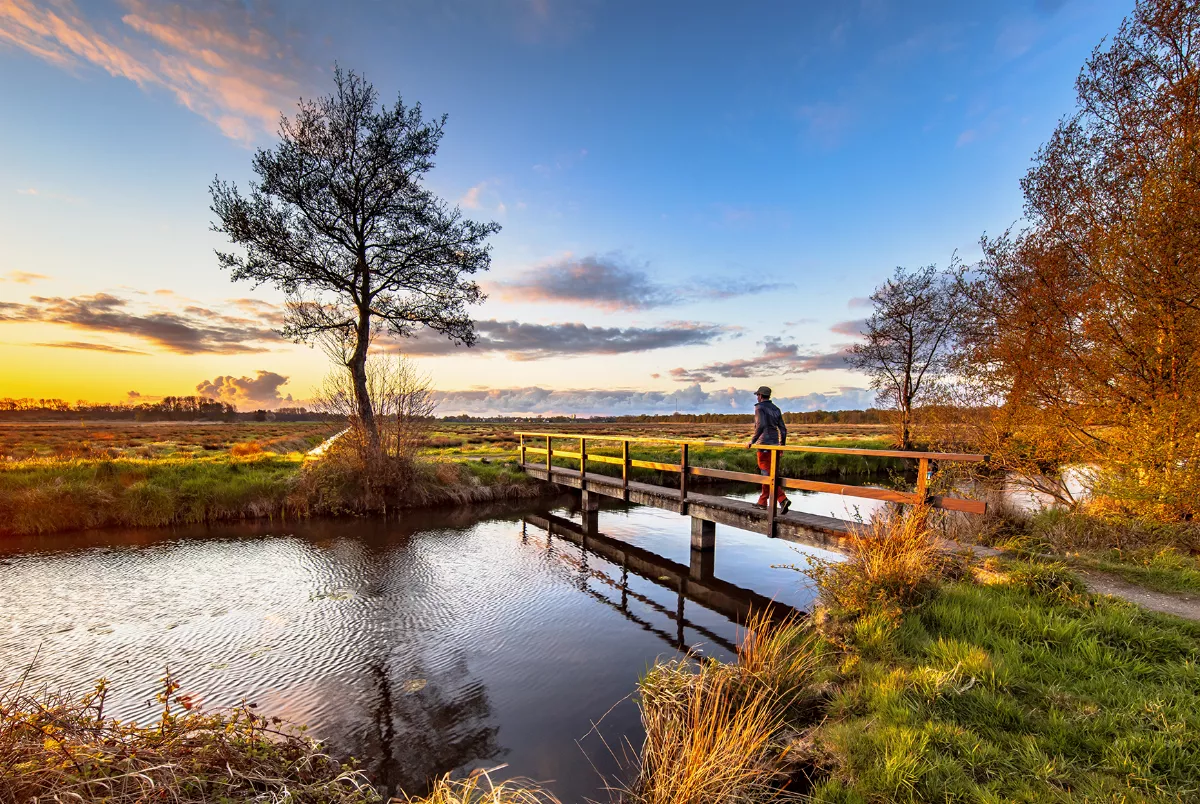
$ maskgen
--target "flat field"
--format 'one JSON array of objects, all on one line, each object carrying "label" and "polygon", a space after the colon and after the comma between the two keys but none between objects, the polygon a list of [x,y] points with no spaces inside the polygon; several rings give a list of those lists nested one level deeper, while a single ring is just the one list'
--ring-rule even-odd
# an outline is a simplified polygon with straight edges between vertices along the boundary
[{"label": "flat field", "polygon": [[0,423],[0,460],[18,461],[29,459],[107,459],[122,458],[147,460],[226,457],[231,454],[244,456],[259,453],[283,454],[311,449],[341,428],[338,424],[319,422],[56,422]]},{"label": "flat field", "polygon": [[[133,458],[142,460],[244,456],[260,452],[280,454],[309,450],[343,427],[338,423],[310,422],[52,422],[0,422],[0,460]],[[422,453],[431,457],[516,458],[519,431],[564,433],[570,435],[628,435],[647,438],[748,441],[753,425],[649,423],[617,424],[595,424],[588,422],[544,424],[511,424],[435,422],[425,436]],[[796,425],[789,426],[790,443],[819,443],[831,445],[878,448],[888,446],[888,428],[884,425]]]}]

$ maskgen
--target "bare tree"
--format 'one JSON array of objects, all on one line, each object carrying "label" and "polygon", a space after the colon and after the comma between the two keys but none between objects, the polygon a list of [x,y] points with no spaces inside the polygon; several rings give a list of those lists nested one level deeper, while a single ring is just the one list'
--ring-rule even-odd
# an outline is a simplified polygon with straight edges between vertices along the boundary
[{"label": "bare tree", "polygon": [[385,330],[403,338],[427,327],[456,343],[472,345],[476,336],[466,308],[486,298],[471,276],[490,267],[489,236],[500,230],[498,224],[471,222],[420,184],[432,166],[446,117],[426,122],[419,104],[407,108],[400,98],[390,107],[379,105],[376,89],[356,73],[334,69],[335,93],[314,101],[302,101],[294,119],[281,118],[278,146],[257,151],[251,166],[258,177],[244,197],[234,185],[215,178],[211,188],[214,231],[226,234],[244,253],[217,253],[221,266],[230,270],[232,279],[272,284],[287,293],[288,301],[282,335],[306,343],[330,333],[345,347],[340,356],[351,377],[355,410],[373,449],[379,447],[379,433],[368,385],[367,359],[372,339]]},{"label": "bare tree", "polygon": [[907,450],[912,447],[913,411],[947,372],[956,323],[962,311],[963,305],[959,279],[961,270],[955,261],[949,270],[941,271],[932,265],[912,271],[900,268],[871,295],[873,310],[865,325],[864,341],[855,345],[847,359],[850,365],[868,375],[883,407],[893,407],[899,412],[900,445]]},{"label": "bare tree", "polygon": [[[436,407],[430,377],[420,372],[412,361],[403,355],[388,355],[371,353],[366,362],[366,386],[378,421],[383,424],[379,428],[378,447],[383,453],[399,459],[412,459],[430,425]],[[318,390],[315,398],[316,408],[328,414],[349,419],[355,427],[361,428],[353,379],[347,370],[339,366],[328,375]],[[362,431],[353,441],[360,447],[371,448],[370,437]]]}]

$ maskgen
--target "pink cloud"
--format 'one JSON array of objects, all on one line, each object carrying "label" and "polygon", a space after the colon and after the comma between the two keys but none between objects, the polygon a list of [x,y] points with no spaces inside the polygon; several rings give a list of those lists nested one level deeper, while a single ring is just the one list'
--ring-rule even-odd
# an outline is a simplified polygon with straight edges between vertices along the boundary
[{"label": "pink cloud", "polygon": [[29,0],[0,0],[0,39],[52,64],[74,71],[90,66],[100,68],[113,76],[128,79],[144,89],[166,89],[182,105],[216,125],[227,136],[247,143],[264,131],[273,131],[281,110],[288,107],[299,94],[299,85],[289,76],[297,69],[286,48],[257,23],[250,9],[231,4],[205,9],[179,4],[152,6],[139,0],[123,0],[128,11],[117,24],[107,24],[102,32],[85,17],[71,0],[51,0],[42,4]]}]

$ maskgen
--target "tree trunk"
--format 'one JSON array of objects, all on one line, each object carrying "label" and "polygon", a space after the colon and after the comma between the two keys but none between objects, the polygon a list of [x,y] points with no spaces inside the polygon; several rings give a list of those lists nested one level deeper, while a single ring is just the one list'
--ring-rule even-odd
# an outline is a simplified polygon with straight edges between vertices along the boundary
[{"label": "tree trunk", "polygon": [[368,448],[372,454],[377,454],[380,447],[380,438],[368,387],[366,365],[369,343],[369,320],[365,326],[359,327],[355,349],[348,367],[351,373],[358,415],[366,436]]}]

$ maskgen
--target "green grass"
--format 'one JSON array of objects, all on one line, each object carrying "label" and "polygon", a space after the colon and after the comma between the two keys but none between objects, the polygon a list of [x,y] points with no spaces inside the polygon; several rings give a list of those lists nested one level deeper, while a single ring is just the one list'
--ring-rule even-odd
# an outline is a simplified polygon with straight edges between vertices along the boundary
[{"label": "green grass", "polygon": [[0,535],[42,534],[99,527],[152,527],[257,518],[299,518],[308,516],[374,513],[388,508],[462,504],[537,495],[543,488],[511,464],[458,461],[419,462],[402,486],[375,493],[368,489],[359,470],[325,461],[304,461],[301,452],[282,456],[262,453],[245,458],[219,457],[200,459],[28,460],[0,467]]},{"label": "green grass", "polygon": [[1020,563],[1007,566],[997,583],[986,585],[963,581],[945,584],[930,602],[906,614],[898,628],[851,659],[814,739],[816,753],[829,776],[814,789],[814,800],[828,802],[905,801],[1179,801],[1200,795],[1200,625],[1143,611],[1128,603],[1080,594],[1078,581],[1056,569]]},{"label": "green grass", "polygon": [[1055,555],[1078,568],[1114,574],[1132,583],[1160,592],[1200,594],[1200,525],[1188,522],[1163,522],[1125,517],[1097,516],[1084,508],[1074,511],[1048,509],[1031,516],[1000,509],[963,523],[971,530],[959,535],[965,540],[1010,550],[1021,556]]},{"label": "green grass", "polygon": [[246,459],[166,460],[28,461],[0,470],[0,532],[24,534],[110,526],[156,526],[284,515],[296,504],[288,498],[303,464],[299,454],[286,456],[264,455]]}]

